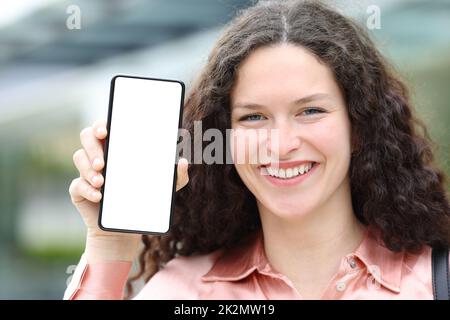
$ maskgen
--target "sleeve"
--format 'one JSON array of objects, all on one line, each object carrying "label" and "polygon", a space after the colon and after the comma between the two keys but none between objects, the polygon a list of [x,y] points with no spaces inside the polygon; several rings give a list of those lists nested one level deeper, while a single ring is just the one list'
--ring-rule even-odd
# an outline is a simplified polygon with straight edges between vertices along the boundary
[{"label": "sleeve", "polygon": [[85,254],[83,254],[77,266],[70,282],[64,294],[64,300],[89,300],[93,299],[104,300],[114,300],[123,299],[124,294],[124,290],[132,264],[132,262],[126,261],[107,261],[88,263]]}]

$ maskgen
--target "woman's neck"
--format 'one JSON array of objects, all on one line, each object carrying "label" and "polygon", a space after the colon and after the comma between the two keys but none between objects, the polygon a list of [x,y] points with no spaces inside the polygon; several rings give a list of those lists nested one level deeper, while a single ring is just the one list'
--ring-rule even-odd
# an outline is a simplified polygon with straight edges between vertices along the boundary
[{"label": "woman's neck", "polygon": [[352,208],[350,193],[344,185],[344,190],[339,191],[324,205],[313,212],[304,213],[299,219],[286,221],[267,210],[259,204],[260,213],[264,238],[264,246],[266,255],[272,267],[289,278],[304,297],[313,297],[318,298],[318,293],[322,292],[338,269],[342,258],[356,249],[363,239],[365,228],[357,219]]}]

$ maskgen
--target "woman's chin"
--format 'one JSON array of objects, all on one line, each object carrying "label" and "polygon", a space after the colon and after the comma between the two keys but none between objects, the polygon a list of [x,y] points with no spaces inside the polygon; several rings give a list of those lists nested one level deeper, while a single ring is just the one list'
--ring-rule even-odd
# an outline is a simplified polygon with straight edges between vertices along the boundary
[{"label": "woman's chin", "polygon": [[302,219],[301,218],[307,215],[310,210],[308,210],[308,206],[302,205],[300,206],[298,202],[272,202],[267,207],[268,211],[272,213],[275,216],[281,219],[292,220]]}]

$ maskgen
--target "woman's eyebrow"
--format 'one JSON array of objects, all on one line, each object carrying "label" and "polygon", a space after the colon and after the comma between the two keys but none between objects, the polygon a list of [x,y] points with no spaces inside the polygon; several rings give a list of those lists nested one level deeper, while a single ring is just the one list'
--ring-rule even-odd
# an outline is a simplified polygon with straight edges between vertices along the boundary
[{"label": "woman's eyebrow", "polygon": [[[295,105],[299,105],[307,103],[313,101],[322,99],[331,98],[332,97],[328,94],[324,93],[316,93],[294,100],[291,104]],[[246,109],[256,109],[265,108],[265,106],[260,104],[254,103],[238,103],[240,102],[233,104],[232,108],[235,109],[241,108]]]}]

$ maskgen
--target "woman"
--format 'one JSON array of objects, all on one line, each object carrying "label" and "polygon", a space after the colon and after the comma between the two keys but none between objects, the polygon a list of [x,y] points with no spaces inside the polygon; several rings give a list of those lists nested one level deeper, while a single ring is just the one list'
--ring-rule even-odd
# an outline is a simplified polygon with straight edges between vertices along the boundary
[{"label": "woman", "polygon": [[[278,130],[279,148],[267,145],[277,156],[277,162],[189,165],[183,160],[178,168],[176,208],[172,228],[168,236],[142,236],[144,247],[140,255],[140,271],[134,279],[144,277],[147,283],[135,298],[143,299],[433,299],[431,279],[431,247],[449,247],[450,239],[450,212],[443,172],[433,166],[433,155],[425,128],[413,115],[406,87],[394,73],[361,27],[316,1],[263,1],[244,11],[233,20],[213,50],[204,69],[185,103],[184,127],[193,132],[194,121],[202,121],[203,129],[218,128],[224,133],[227,128],[250,130]],[[70,194],[88,229],[85,253],[66,292],[66,298],[122,298],[131,263],[137,256],[141,236],[102,232],[97,226],[99,190],[103,182],[100,172],[103,166],[102,140],[108,135],[104,124],[98,123],[81,132],[82,149],[75,153],[74,162],[81,175],[71,183]],[[255,150],[234,145],[231,153],[245,152],[248,159]]]}]

